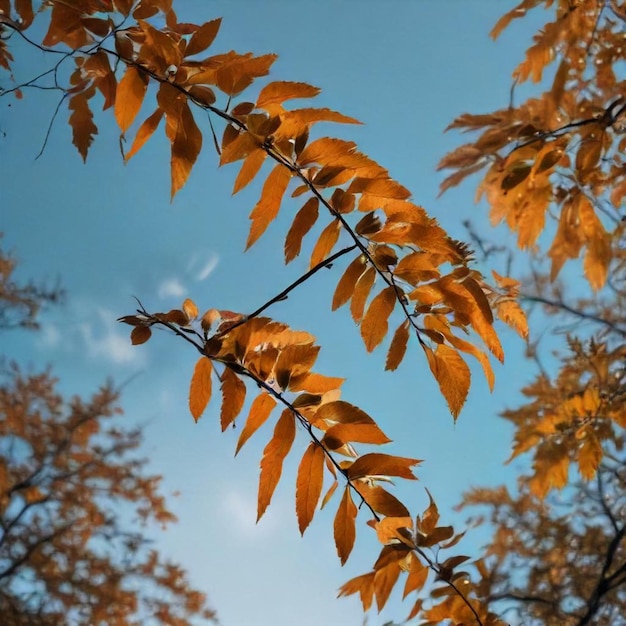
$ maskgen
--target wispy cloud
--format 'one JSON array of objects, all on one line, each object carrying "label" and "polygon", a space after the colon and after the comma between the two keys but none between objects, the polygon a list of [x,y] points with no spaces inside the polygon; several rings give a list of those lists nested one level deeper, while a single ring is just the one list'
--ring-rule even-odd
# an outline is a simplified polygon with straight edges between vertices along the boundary
[{"label": "wispy cloud", "polygon": [[209,275],[217,268],[219,261],[219,257],[214,253],[210,253],[207,255],[194,254],[189,262],[188,269],[189,273],[193,275],[194,279],[198,281],[202,281],[209,277]]},{"label": "wispy cloud", "polygon": [[122,365],[135,364],[144,360],[144,353],[135,349],[129,340],[127,329],[116,322],[116,315],[111,311],[101,307],[96,309],[95,314],[90,317],[90,321],[82,323],[79,327],[80,335],[89,357],[107,360],[115,364]]},{"label": "wispy cloud", "polygon": [[258,538],[260,534],[272,533],[280,527],[281,514],[275,510],[280,507],[279,499],[275,498],[262,520],[257,525],[256,521],[257,515],[257,497],[253,494],[231,490],[227,492],[221,500],[221,508],[222,518],[227,526],[234,527],[242,534]]},{"label": "wispy cloud", "polygon": [[160,283],[157,290],[158,297],[161,299],[176,298],[182,298],[187,292],[187,290],[181,281],[177,278],[169,278]]}]

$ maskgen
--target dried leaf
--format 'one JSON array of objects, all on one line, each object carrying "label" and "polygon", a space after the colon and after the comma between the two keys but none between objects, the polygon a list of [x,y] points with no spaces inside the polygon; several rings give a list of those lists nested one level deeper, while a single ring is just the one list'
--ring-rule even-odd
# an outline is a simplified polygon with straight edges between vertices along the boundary
[{"label": "dried leaf", "polygon": [[263,186],[261,197],[250,214],[251,224],[250,231],[246,245],[246,249],[250,248],[264,232],[268,226],[276,217],[280,208],[283,196],[291,179],[291,173],[287,168],[278,163],[270,173]]},{"label": "dried leaf", "polygon": [[114,110],[116,119],[123,134],[127,131],[135,119],[141,108],[144,99],[148,84],[146,75],[133,65],[129,65],[118,84]]},{"label": "dried leaf", "polygon": [[88,150],[93,140],[93,136],[97,134],[98,130],[96,126],[93,122],[93,115],[89,107],[88,102],[89,98],[93,95],[94,91],[93,87],[88,90],[77,94],[71,97],[69,101],[69,108],[72,112],[70,116],[69,120],[73,133],[73,144],[76,146],[84,161],[86,161]]},{"label": "dried leaf", "polygon": [[367,612],[371,608],[374,592],[374,582],[375,572],[371,572],[366,574],[353,578],[343,585],[339,590],[338,596],[341,597],[359,593],[364,612]]},{"label": "dried leaf", "polygon": [[259,427],[263,425],[276,405],[276,401],[272,397],[265,393],[260,393],[254,400],[251,406],[249,414],[245,425],[242,431],[237,444],[235,454],[238,454],[241,448],[252,435],[257,431]]},{"label": "dried leaf", "polygon": [[386,335],[388,330],[388,319],[394,308],[396,301],[396,290],[394,286],[388,286],[375,296],[370,305],[361,323],[361,334],[368,352],[372,352],[382,341]]},{"label": "dried leaf", "polygon": [[303,534],[313,518],[320,497],[323,484],[324,452],[321,446],[311,442],[305,452],[299,465],[296,482],[296,510],[298,521],[299,531]]},{"label": "dried leaf", "polygon": [[207,49],[213,42],[217,34],[221,24],[221,17],[203,24],[194,32],[189,41],[185,50],[185,56],[191,56],[200,53]]},{"label": "dried leaf", "polygon": [[314,247],[311,257],[309,267],[313,268],[327,258],[332,250],[338,239],[341,231],[341,223],[336,219],[335,219],[325,227]]},{"label": "dried leaf", "polygon": [[260,148],[258,148],[249,153],[245,159],[235,181],[233,191],[233,195],[237,193],[248,185],[253,180],[260,170],[267,155],[266,151]]},{"label": "dried leaf", "polygon": [[291,409],[285,409],[276,424],[273,435],[264,450],[261,462],[261,467],[258,496],[257,522],[260,520],[271,501],[272,496],[281,476],[283,462],[290,450],[295,436],[295,417]]},{"label": "dried leaf", "polygon": [[150,327],[143,325],[138,325],[133,327],[132,331],[130,336],[132,345],[139,345],[144,343],[150,339],[152,333]]},{"label": "dried leaf", "polygon": [[346,469],[346,474],[351,480],[368,476],[395,476],[411,480],[417,480],[410,467],[422,462],[417,459],[402,457],[378,453],[370,453],[357,458],[350,467]]},{"label": "dried leaf", "polygon": [[346,562],[352,550],[356,536],[355,523],[357,512],[357,508],[352,500],[350,486],[347,485],[335,517],[334,524],[334,537],[338,555],[343,566]]},{"label": "dried leaf", "polygon": [[339,281],[333,296],[332,307],[333,311],[342,306],[352,297],[357,283],[366,269],[366,262],[363,255],[359,254],[348,266]]},{"label": "dried leaf", "polygon": [[220,387],[222,395],[222,400],[220,420],[222,432],[232,423],[242,410],[244,404],[246,393],[246,387],[244,383],[230,367],[226,367],[221,377],[221,382]]},{"label": "dried leaf", "polygon": [[444,344],[439,344],[435,352],[426,346],[422,346],[426,353],[430,368],[439,385],[441,391],[447,402],[453,417],[457,418],[469,391],[471,374],[468,367],[457,351]]},{"label": "dried leaf", "polygon": [[311,197],[305,203],[296,215],[286,237],[284,251],[285,249],[285,263],[288,263],[298,256],[301,250],[302,240],[318,219],[319,211],[318,212],[319,202],[318,197]]},{"label": "dried leaf", "polygon": [[408,320],[404,320],[396,330],[392,339],[386,359],[385,370],[394,371],[399,366],[405,355],[409,337],[409,324]]},{"label": "dried leaf", "polygon": [[280,105],[287,100],[297,98],[309,98],[314,97],[320,93],[320,89],[305,83],[300,82],[276,81],[268,84],[260,91],[256,106],[257,108],[268,109],[276,105]]},{"label": "dried leaf", "polygon": [[376,269],[370,265],[360,277],[355,287],[352,297],[350,305],[351,314],[355,322],[359,323],[362,319],[366,301],[372,288],[376,278]]},{"label": "dried leaf", "polygon": [[211,397],[212,389],[212,374],[213,368],[211,360],[206,357],[201,357],[196,364],[191,380],[189,395],[189,409],[195,421],[197,422],[206,408]]},{"label": "dried leaf", "polygon": [[127,161],[138,152],[153,134],[160,123],[164,113],[160,108],[159,108],[142,123],[138,130],[130,150],[124,157],[126,161]]},{"label": "dried leaf", "polygon": [[180,117],[178,121],[175,138],[172,143],[171,160],[171,199],[180,190],[187,180],[192,168],[196,161],[202,146],[202,135],[196,123],[189,106],[185,103],[180,110]]}]

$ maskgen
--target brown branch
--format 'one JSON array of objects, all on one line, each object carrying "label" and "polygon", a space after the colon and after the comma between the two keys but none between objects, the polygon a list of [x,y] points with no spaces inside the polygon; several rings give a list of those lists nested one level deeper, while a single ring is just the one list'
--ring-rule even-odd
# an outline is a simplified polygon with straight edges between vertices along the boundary
[{"label": "brown branch", "polygon": [[278,294],[273,297],[247,316],[231,325],[223,331],[217,333],[213,336],[219,337],[244,324],[251,319],[257,317],[272,305],[287,298],[288,294],[311,277],[321,269],[329,266],[337,259],[357,248],[356,244],[342,249],[316,265],[289,285]]},{"label": "brown branch", "polygon": [[520,299],[529,302],[539,303],[545,306],[560,309],[583,320],[591,321],[606,327],[612,331],[618,333],[621,337],[626,337],[626,329],[621,328],[611,321],[590,313],[576,309],[561,301],[551,300],[542,296],[526,294],[520,294]]}]

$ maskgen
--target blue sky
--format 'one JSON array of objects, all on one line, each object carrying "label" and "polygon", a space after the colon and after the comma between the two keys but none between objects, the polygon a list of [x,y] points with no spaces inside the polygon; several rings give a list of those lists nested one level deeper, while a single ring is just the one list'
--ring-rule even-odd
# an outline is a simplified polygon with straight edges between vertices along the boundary
[{"label": "blue sky", "polygon": [[[307,441],[300,432],[270,509],[255,526],[258,463],[271,427],[232,458],[239,430],[220,433],[217,406],[211,406],[197,426],[187,412],[187,390],[196,355],[173,337],[158,332],[146,346],[132,348],[127,330],[114,320],[133,311],[135,295],[151,310],[167,310],[191,296],[203,310],[212,307],[245,312],[256,308],[306,270],[307,254],[286,268],[282,261],[283,240],[296,205],[289,204],[257,245],[244,255],[249,211],[259,196],[258,184],[231,198],[236,166],[220,169],[206,128],[205,147],[186,187],[169,203],[169,152],[161,132],[125,167],[120,159],[117,129],[110,113],[96,117],[100,131],[85,166],[72,145],[66,110],[62,108],[42,157],[35,161],[56,103],[54,94],[26,90],[24,100],[0,99],[0,229],[20,262],[21,278],[61,278],[69,296],[66,305],[45,315],[40,334],[13,333],[3,337],[3,352],[36,370],[51,364],[65,394],[90,394],[108,376],[125,385],[122,401],[127,424],[146,423],[145,451],[154,472],[164,476],[165,490],[182,492],[171,504],[181,522],[158,536],[158,547],[189,569],[195,586],[207,592],[224,626],[360,625],[364,621],[357,598],[335,600],[336,590],[346,580],[370,569],[378,550],[362,515],[355,553],[343,569],[339,564],[332,539],[332,509],[318,515],[303,539],[299,537],[294,509],[295,469]],[[470,219],[487,232],[486,207],[474,205],[472,182],[438,199],[437,161],[462,138],[442,131],[458,113],[488,111],[508,103],[511,72],[540,22],[540,14],[514,26],[496,44],[487,37],[491,26],[514,3],[495,0],[433,0],[316,2],[185,1],[178,18],[197,22],[223,16],[222,28],[212,51],[277,52],[270,79],[306,81],[323,89],[315,105],[327,106],[365,122],[359,127],[326,126],[319,131],[352,139],[414,193],[414,199],[440,220],[454,237],[466,238],[461,222]],[[424,486],[433,493],[444,519],[463,526],[464,517],[451,511],[465,488],[514,480],[503,464],[510,451],[510,428],[496,417],[499,410],[520,401],[517,391],[534,372],[523,360],[523,342],[501,326],[507,364],[496,367],[496,390],[490,395],[480,369],[475,367],[469,401],[455,425],[416,345],[395,374],[384,373],[384,349],[367,356],[347,310],[330,313],[332,294],[342,263],[332,272],[322,272],[269,314],[315,334],[323,347],[317,369],[325,374],[348,377],[343,396],[375,417],[393,441],[390,452],[425,459],[417,471],[420,481],[400,490],[412,510],[419,513],[427,504]],[[17,80],[35,75],[45,60],[40,52],[25,51],[14,68]],[[369,616],[369,626],[402,619],[411,608],[394,595],[383,614]],[[474,556],[485,536],[475,531],[461,548]],[[492,234],[501,241],[513,241],[502,229]]]}]

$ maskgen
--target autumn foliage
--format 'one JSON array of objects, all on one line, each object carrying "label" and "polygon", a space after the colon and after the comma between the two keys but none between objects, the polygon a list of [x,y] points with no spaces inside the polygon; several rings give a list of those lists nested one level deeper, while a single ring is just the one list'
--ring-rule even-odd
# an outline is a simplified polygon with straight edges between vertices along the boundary
[{"label": "autumn foliage", "polygon": [[[227,311],[212,301],[202,310],[187,298],[178,309],[156,313],[142,306],[119,320],[131,326],[130,339],[137,346],[151,339],[153,328],[164,327],[194,349],[198,357],[189,384],[189,410],[197,422],[210,402],[219,403],[222,431],[234,423],[249,403],[236,452],[268,422],[274,426],[260,463],[257,515],[259,520],[269,506],[298,427],[310,435],[297,470],[295,504],[299,529],[303,534],[320,506],[335,506],[333,533],[340,562],[345,564],[356,542],[358,516],[366,518],[383,546],[370,571],[344,584],[339,595],[359,594],[365,611],[375,604],[381,610],[399,581],[411,603],[409,617],[436,623],[497,625],[504,623],[494,610],[494,560],[477,560],[473,579],[464,556],[452,550],[463,535],[441,521],[434,498],[418,515],[392,493],[390,479],[414,480],[418,460],[376,450],[390,440],[372,416],[341,396],[342,379],[314,370],[320,348],[312,335],[266,316],[267,309],[343,256],[347,262],[328,301],[333,310],[346,306],[369,353],[384,343],[386,369],[395,370],[410,349],[422,352],[455,420],[459,416],[470,387],[469,355],[478,361],[491,388],[495,382],[490,358],[505,358],[494,321],[501,320],[527,339],[530,331],[520,303],[521,283],[494,271],[487,279],[475,266],[469,246],[452,238],[390,173],[350,141],[319,132],[319,123],[359,124],[352,116],[310,104],[320,90],[303,82],[264,80],[277,56],[214,52],[220,19],[194,24],[178,21],[171,0],[45,2],[46,32],[40,42],[28,38],[35,16],[31,1],[0,2],[2,29],[43,49],[63,52],[59,63],[73,64],[67,83],[58,87],[68,107],[74,145],[85,160],[98,131],[93,111],[96,102],[114,114],[127,162],[162,128],[170,144],[171,198],[185,185],[202,150],[214,150],[221,166],[237,165],[232,193],[240,192],[256,178],[263,180],[259,200],[251,210],[247,249],[260,239],[281,210],[294,215],[284,236],[285,263],[309,251],[309,270],[251,313]],[[520,248],[534,250],[541,234],[549,231],[548,216],[555,216],[556,228],[548,250],[550,279],[555,279],[566,261],[584,255],[584,271],[592,290],[599,291],[622,262],[620,206],[626,191],[621,153],[624,148],[625,86],[613,68],[624,56],[625,9],[618,2],[525,0],[500,20],[491,33],[497,38],[510,22],[538,5],[554,10],[555,18],[537,36],[514,75],[514,83],[545,80],[550,63],[557,62],[550,89],[537,98],[489,114],[460,116],[449,128],[479,133],[477,138],[443,158],[439,167],[454,171],[442,184],[442,191],[481,171],[479,197],[486,197],[494,224],[503,221],[517,233]],[[542,377],[524,392],[531,400],[525,408],[505,414],[517,427],[513,456],[531,452],[534,466],[519,495],[534,502],[522,507],[503,496],[468,496],[467,504],[492,504],[495,525],[502,506],[510,516],[543,511],[542,498],[570,484],[570,465],[575,464],[584,480],[596,478],[603,456],[622,448],[624,421],[615,371],[623,353],[621,347],[602,337],[595,341],[570,339],[577,365],[566,363],[555,381]],[[1,41],[0,64],[10,70],[10,39]],[[489,553],[499,565],[514,557],[494,546]],[[19,94],[46,77],[4,91]],[[306,238],[317,224],[320,234],[307,247]]]}]

